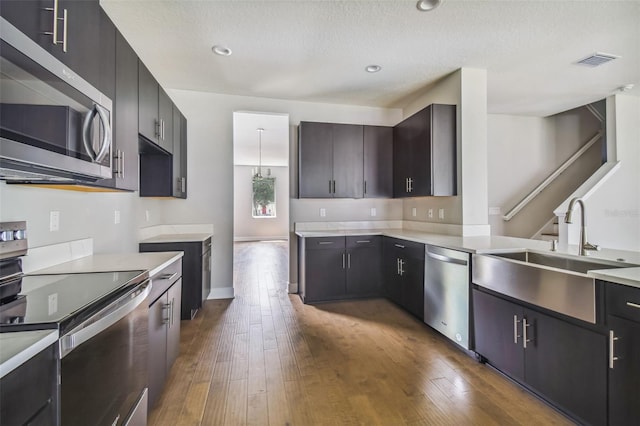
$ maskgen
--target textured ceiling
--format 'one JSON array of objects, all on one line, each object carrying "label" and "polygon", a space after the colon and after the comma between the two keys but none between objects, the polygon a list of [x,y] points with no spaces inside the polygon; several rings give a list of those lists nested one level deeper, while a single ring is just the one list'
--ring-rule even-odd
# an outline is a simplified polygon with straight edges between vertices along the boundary
[{"label": "textured ceiling", "polygon": [[[442,6],[431,12],[417,12],[414,0],[304,0],[204,1],[102,0],[101,4],[162,85],[171,88],[305,101],[401,108],[408,98],[444,76],[462,67],[487,68],[489,112],[546,116],[609,96],[620,86],[631,83],[636,86],[631,93],[640,95],[640,1],[588,1],[444,0]],[[596,52],[612,53],[622,58],[596,68],[574,65],[576,61]],[[231,57],[212,55],[211,46],[220,43],[234,50]],[[381,64],[382,72],[368,75],[363,69],[370,64]]]}]

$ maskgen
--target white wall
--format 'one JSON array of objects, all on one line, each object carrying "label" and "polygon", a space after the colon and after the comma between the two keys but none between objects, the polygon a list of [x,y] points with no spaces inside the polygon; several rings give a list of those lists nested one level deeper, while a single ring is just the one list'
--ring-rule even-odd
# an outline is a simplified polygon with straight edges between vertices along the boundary
[{"label": "white wall", "polygon": [[289,167],[263,166],[263,176],[268,167],[271,171],[271,177],[275,178],[276,216],[255,218],[252,213],[252,200],[253,194],[252,173],[255,166],[242,166],[234,165],[234,241],[250,241],[270,239],[287,239],[289,232]]},{"label": "white wall", "polygon": [[[586,108],[578,108],[548,117],[530,117],[492,114],[488,115],[488,196],[489,206],[499,208],[501,213],[489,216],[492,235],[519,235],[519,230],[525,224],[514,218],[507,226],[502,217],[589,140],[600,128],[600,124]],[[560,184],[547,188],[549,198],[568,197],[566,184],[575,184],[576,182],[567,181],[569,172],[565,172],[556,182]],[[579,165],[586,167],[600,162],[599,142],[580,160]],[[545,212],[540,211],[528,212],[522,211],[519,215],[525,214],[544,215],[543,222],[550,219],[557,204],[547,205],[543,203],[549,210]]]},{"label": "white wall", "polygon": [[[457,196],[449,197],[426,197],[405,199],[403,211],[404,220],[431,222],[461,225],[461,233],[488,233],[487,198],[487,142],[486,105],[487,101],[486,70],[463,68],[443,79],[412,100],[403,110],[403,117],[408,117],[431,103],[457,104]],[[440,220],[436,212],[440,209],[444,209],[444,219]],[[433,219],[428,217],[428,209],[434,209]],[[415,208],[416,216],[412,215]]]},{"label": "white wall", "polygon": [[[29,247],[32,248],[86,238],[94,238],[94,249],[95,253],[120,252],[138,252],[138,228],[164,223],[163,206],[169,202],[156,199],[140,199],[137,193],[116,192],[112,193],[94,192],[83,192],[51,189],[25,185],[9,185],[3,182],[0,185],[0,221],[27,221]],[[60,229],[54,232],[49,231],[49,211],[58,211],[60,215]],[[114,223],[114,211],[119,209],[122,221],[118,224]],[[147,223],[145,213],[149,210],[149,220]]]},{"label": "white wall", "polygon": [[602,184],[585,202],[587,209],[587,220],[589,241],[604,247],[640,251],[640,97],[625,95],[617,95],[607,99],[607,127],[612,130],[608,134],[608,139],[615,147],[615,155],[620,163],[620,167],[617,172]]},{"label": "white wall", "polygon": [[[315,103],[226,95],[182,90],[168,90],[169,94],[188,120],[188,160],[189,198],[183,203],[167,203],[163,214],[173,223],[213,223],[215,230],[213,245],[212,288],[231,287],[233,278],[233,196],[234,189],[233,176],[233,111],[260,111],[268,113],[288,113],[290,118],[290,192],[293,197],[297,192],[297,124],[301,121],[316,121],[378,125],[393,125],[401,120],[401,110],[391,109]],[[318,200],[292,200],[289,229],[291,233],[295,221],[311,219],[302,212],[312,211]],[[360,208],[361,200],[325,200],[328,212],[334,211],[334,206],[339,205],[343,208]],[[296,242],[294,237],[291,241],[290,278],[294,283],[297,279]],[[386,206],[396,200],[385,200],[382,204]],[[380,209],[391,214],[393,209],[386,208]],[[388,219],[378,214],[378,220]],[[328,215],[324,220],[336,220]]]}]

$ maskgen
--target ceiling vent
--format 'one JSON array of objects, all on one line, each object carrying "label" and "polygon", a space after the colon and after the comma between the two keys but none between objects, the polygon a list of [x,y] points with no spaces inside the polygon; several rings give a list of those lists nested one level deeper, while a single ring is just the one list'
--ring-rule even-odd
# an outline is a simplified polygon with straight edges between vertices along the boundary
[{"label": "ceiling vent", "polygon": [[597,52],[577,62],[577,64],[593,67],[599,66],[603,64],[619,58],[620,56],[609,54]]}]

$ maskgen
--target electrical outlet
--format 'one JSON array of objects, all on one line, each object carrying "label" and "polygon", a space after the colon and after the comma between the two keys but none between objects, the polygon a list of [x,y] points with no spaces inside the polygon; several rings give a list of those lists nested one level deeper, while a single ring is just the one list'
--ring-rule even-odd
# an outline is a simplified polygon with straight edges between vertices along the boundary
[{"label": "electrical outlet", "polygon": [[114,213],[114,224],[119,224],[121,221],[121,215],[119,210],[115,210]]},{"label": "electrical outlet", "polygon": [[444,220],[445,214],[445,210],[442,208],[441,207],[438,211],[438,216],[440,220]]},{"label": "electrical outlet", "polygon": [[377,211],[375,207],[372,207],[370,210],[370,216],[373,217],[377,216]]},{"label": "electrical outlet", "polygon": [[413,207],[412,210],[412,216],[415,217],[417,216],[417,208]]},{"label": "electrical outlet", "polygon": [[326,217],[326,210],[325,208],[321,208],[320,207],[319,212],[320,217]]},{"label": "electrical outlet", "polygon": [[428,218],[433,218],[433,210],[434,209],[430,208],[428,210]]},{"label": "electrical outlet", "polygon": [[150,212],[149,210],[145,210],[145,218],[146,222],[149,222],[150,220]]},{"label": "electrical outlet", "polygon": [[500,215],[501,213],[501,207],[497,206],[499,207],[489,207],[488,214],[491,215]]},{"label": "electrical outlet", "polygon": [[60,225],[60,212],[58,211],[50,211],[50,231],[52,232],[59,231]]}]

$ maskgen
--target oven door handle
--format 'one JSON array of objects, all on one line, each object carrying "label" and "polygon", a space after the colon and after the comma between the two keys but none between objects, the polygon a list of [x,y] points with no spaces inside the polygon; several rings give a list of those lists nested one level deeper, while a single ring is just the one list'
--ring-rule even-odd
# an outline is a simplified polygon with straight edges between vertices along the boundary
[{"label": "oven door handle", "polygon": [[145,301],[151,290],[151,283],[147,280],[132,291],[121,297],[94,316],[90,318],[75,328],[69,333],[61,337],[59,341],[60,347],[60,356],[63,358],[75,349],[87,341],[108,328],[129,314]]}]

